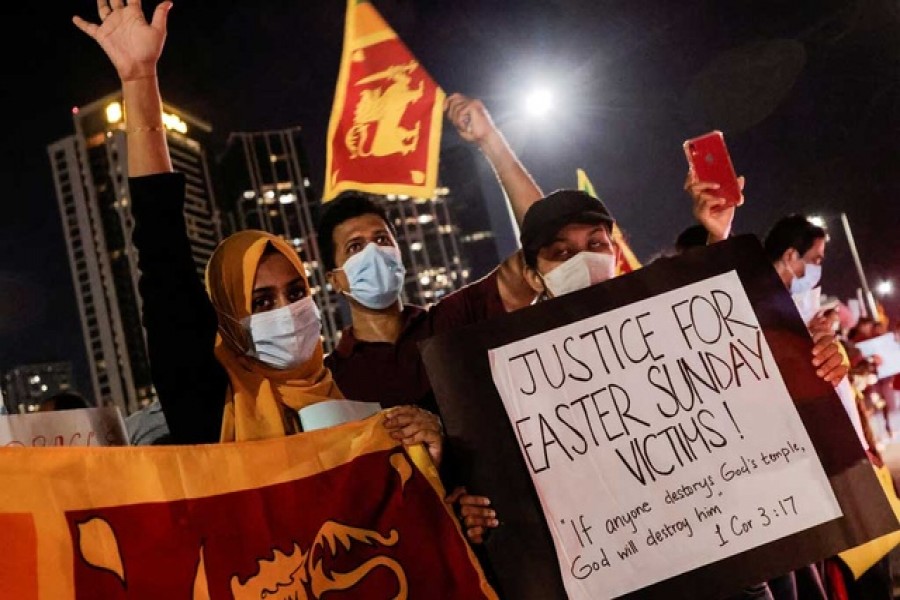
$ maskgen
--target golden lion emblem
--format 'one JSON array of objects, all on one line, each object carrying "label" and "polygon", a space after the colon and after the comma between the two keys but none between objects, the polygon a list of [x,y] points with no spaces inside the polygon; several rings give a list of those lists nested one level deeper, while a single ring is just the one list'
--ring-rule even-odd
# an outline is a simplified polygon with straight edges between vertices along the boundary
[{"label": "golden lion emblem", "polygon": [[414,104],[423,96],[424,82],[420,82],[416,89],[410,87],[411,79],[410,74],[418,68],[418,62],[411,61],[404,65],[396,65],[357,81],[356,85],[365,85],[378,81],[387,81],[391,83],[384,88],[380,87],[363,91],[354,111],[354,124],[345,136],[345,143],[351,158],[375,156],[379,157],[399,154],[406,155],[416,150],[419,142],[420,121],[411,129],[403,128],[400,123],[409,105]]}]

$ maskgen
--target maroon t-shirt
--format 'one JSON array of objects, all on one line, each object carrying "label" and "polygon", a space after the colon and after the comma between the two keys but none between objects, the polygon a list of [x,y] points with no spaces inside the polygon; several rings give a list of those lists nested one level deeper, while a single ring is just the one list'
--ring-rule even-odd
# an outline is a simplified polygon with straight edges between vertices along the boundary
[{"label": "maroon t-shirt", "polygon": [[324,360],[339,388],[347,399],[380,403],[384,408],[412,403],[437,414],[437,406],[425,368],[419,353],[418,342],[445,331],[475,323],[506,312],[500,297],[496,270],[485,277],[449,295],[427,309],[412,305],[405,305],[402,312],[403,326],[396,343],[359,341],[354,337],[352,327],[345,328],[337,348]]}]

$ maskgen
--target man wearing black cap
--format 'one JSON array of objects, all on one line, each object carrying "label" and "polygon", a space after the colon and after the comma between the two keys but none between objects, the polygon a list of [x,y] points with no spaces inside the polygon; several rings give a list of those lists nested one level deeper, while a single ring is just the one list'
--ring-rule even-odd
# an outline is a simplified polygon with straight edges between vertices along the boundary
[{"label": "man wearing black cap", "polygon": [[523,277],[539,297],[557,297],[607,280],[615,276],[619,250],[612,238],[613,217],[602,201],[582,191],[570,190],[557,190],[531,206],[524,216],[520,237],[525,268]]}]

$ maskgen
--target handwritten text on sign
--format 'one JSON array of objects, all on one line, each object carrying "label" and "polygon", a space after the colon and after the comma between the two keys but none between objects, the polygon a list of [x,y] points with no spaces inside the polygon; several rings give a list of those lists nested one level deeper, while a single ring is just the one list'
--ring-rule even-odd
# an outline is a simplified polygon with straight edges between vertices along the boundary
[{"label": "handwritten text on sign", "polygon": [[109,446],[128,445],[124,422],[118,409],[114,407],[92,408],[0,416],[0,447],[50,447],[73,446]]},{"label": "handwritten text on sign", "polygon": [[616,597],[841,516],[840,509],[782,379],[748,299],[735,272],[731,272],[492,350],[492,373],[537,490],[554,539],[566,588],[571,599]]}]

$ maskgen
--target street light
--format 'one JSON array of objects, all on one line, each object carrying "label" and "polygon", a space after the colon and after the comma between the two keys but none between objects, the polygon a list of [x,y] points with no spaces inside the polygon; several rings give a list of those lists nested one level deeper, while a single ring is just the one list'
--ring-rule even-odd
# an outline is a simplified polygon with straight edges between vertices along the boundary
[{"label": "street light", "polygon": [[857,269],[863,295],[863,301],[866,307],[866,310],[870,316],[874,318],[878,313],[877,306],[873,295],[864,272],[855,241],[846,213],[841,213],[840,217],[852,256]]},{"label": "street light", "polygon": [[553,106],[553,95],[551,91],[546,88],[534,88],[525,98],[525,108],[530,115],[537,117],[544,117],[549,113]]},{"label": "street light", "polygon": [[876,292],[881,296],[890,296],[893,292],[893,282],[890,280],[883,280],[879,281],[876,287]]}]

